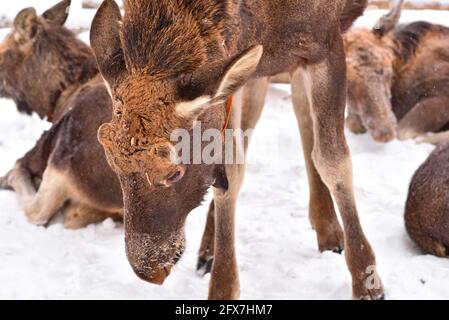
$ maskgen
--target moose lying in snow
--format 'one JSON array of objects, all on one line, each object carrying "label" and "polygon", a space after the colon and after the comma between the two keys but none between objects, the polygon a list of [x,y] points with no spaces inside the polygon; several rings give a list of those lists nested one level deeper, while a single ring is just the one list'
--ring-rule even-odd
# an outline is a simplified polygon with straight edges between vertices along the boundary
[{"label": "moose lying in snow", "polygon": [[348,112],[347,125],[354,133],[365,133],[368,129],[375,141],[386,142],[398,137],[400,139],[411,139],[430,132],[437,132],[448,128],[449,120],[449,32],[449,28],[425,22],[417,22],[405,25],[397,25],[400,16],[402,1],[399,1],[389,14],[381,19],[373,30],[355,29],[348,33],[345,38],[348,68]]},{"label": "moose lying in snow", "polygon": [[[344,134],[344,122],[346,83],[346,65],[342,34],[364,10],[367,0],[299,0],[289,1],[267,0],[207,0],[201,1],[179,0],[128,0],[124,2],[125,14],[122,21],[120,10],[114,0],[106,0],[98,11],[91,28],[91,44],[102,74],[108,84],[113,101],[114,116],[111,123],[105,124],[99,129],[99,137],[110,163],[120,179],[124,198],[125,241],[128,259],[137,275],[152,283],[162,284],[184,251],[184,225],[188,213],[199,205],[210,186],[214,185],[214,205],[208,229],[214,230],[214,237],[210,237],[214,251],[209,297],[215,299],[239,298],[239,283],[234,240],[235,208],[244,173],[244,164],[224,163],[190,165],[178,162],[177,154],[170,138],[175,129],[184,129],[192,134],[195,119],[200,121],[202,130],[221,130],[223,123],[228,123],[228,129],[253,129],[260,115],[264,99],[250,99],[244,111],[236,102],[230,121],[226,121],[225,104],[252,77],[247,92],[265,90],[266,77],[285,72],[291,72],[295,107],[301,130],[311,189],[310,213],[321,250],[341,250],[344,242],[347,263],[352,276],[354,298],[383,298],[383,288],[376,271],[374,253],[363,232],[359,221],[353,192],[351,159]],[[336,216],[332,195],[339,208],[344,226],[344,232]],[[242,141],[234,138],[235,152],[243,151]],[[192,150],[192,158],[199,155]]]},{"label": "moose lying in snow", "polygon": [[449,173],[449,143],[439,145],[421,167],[417,171],[412,179],[406,204],[405,215],[405,222],[406,228],[411,238],[415,241],[417,245],[427,253],[441,257],[445,257],[449,256],[449,212],[448,208],[449,198],[449,185],[448,181]]},{"label": "moose lying in snow", "polygon": [[65,226],[69,228],[77,228],[103,220],[108,217],[121,218],[123,205],[121,189],[117,177],[107,164],[104,152],[97,140],[97,132],[100,125],[111,119],[112,104],[104,82],[98,74],[98,69],[91,49],[63,27],[71,1],[65,0],[45,12],[42,16],[38,16],[33,8],[24,9],[15,18],[13,30],[0,45],[0,96],[12,98],[16,103],[19,111],[27,113],[36,112],[41,117],[47,117],[54,121],[51,129],[44,133],[33,149],[17,162],[14,168],[1,182],[2,187],[9,187],[15,190],[30,222],[41,225],[46,224],[59,209],[64,207],[65,219]]}]

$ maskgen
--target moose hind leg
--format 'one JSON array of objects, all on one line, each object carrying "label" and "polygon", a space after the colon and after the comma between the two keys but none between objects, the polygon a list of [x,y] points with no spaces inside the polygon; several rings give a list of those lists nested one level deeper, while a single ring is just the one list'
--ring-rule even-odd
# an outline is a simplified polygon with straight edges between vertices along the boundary
[{"label": "moose hind leg", "polygon": [[36,189],[33,180],[32,176],[28,169],[23,166],[19,159],[11,171],[7,175],[4,179],[5,185],[12,188],[16,192],[20,205],[24,208],[31,203],[34,198],[36,194]]},{"label": "moose hind leg", "polygon": [[9,172],[4,176],[0,177],[0,190],[9,190],[13,191],[14,190],[8,181],[11,172]]},{"label": "moose hind leg", "polygon": [[341,35],[337,35],[332,42],[327,56],[319,63],[308,66],[306,72],[308,97],[312,107],[312,116],[314,128],[314,145],[312,156],[315,166],[323,181],[329,189],[338,207],[343,221],[345,237],[345,255],[348,267],[352,277],[353,297],[357,299],[383,299],[383,285],[376,271],[375,255],[362,229],[357,212],[353,190],[352,165],[349,150],[344,133],[344,124],[346,81],[346,72],[345,55]]},{"label": "moose hind leg", "polygon": [[116,214],[111,213],[96,209],[88,205],[78,203],[74,202],[70,202],[63,210],[64,216],[64,227],[68,229],[79,229],[84,228],[91,224],[99,223],[103,221],[108,218],[116,220],[120,218],[120,214],[116,213]]},{"label": "moose hind leg", "polygon": [[298,69],[292,76],[292,85],[293,103],[300,130],[302,140],[303,150],[308,177],[310,193],[309,208],[309,215],[312,226],[317,234],[318,246],[320,251],[332,251],[340,253],[343,249],[344,243],[344,235],[336,214],[331,194],[319,175],[312,160],[312,154],[314,142],[313,131],[313,124],[310,112],[309,102],[306,93],[304,74],[304,70]]},{"label": "moose hind leg", "polygon": [[62,206],[67,199],[67,188],[70,183],[63,172],[61,172],[51,166],[48,166],[44,173],[42,182],[37,193],[31,202],[27,206],[25,209],[25,213],[30,223],[37,225],[46,225]]},{"label": "moose hind leg", "polygon": [[437,132],[449,122],[449,98],[443,97],[433,97],[422,100],[418,103],[399,121],[398,128],[398,138],[401,140],[412,139],[430,132]]}]

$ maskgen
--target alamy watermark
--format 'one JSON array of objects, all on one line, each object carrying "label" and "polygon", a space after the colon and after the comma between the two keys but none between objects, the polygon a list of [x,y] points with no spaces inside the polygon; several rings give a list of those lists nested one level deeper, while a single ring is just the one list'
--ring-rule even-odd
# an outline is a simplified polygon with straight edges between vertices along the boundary
[{"label": "alamy watermark", "polygon": [[246,160],[244,150],[244,145],[249,142],[253,133],[253,129],[249,129],[245,131],[238,129],[229,129],[221,130],[213,128],[209,129],[203,131],[201,122],[195,122],[193,128],[192,132],[182,128],[174,130],[171,135],[170,140],[174,145],[176,154],[178,155],[177,164],[244,164]]}]

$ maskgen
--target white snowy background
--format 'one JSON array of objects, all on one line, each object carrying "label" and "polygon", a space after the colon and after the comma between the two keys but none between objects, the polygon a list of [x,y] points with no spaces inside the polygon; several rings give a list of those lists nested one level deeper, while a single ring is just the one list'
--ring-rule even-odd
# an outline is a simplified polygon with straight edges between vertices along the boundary
[{"label": "white snowy background", "polygon": [[[238,204],[237,219],[237,239],[238,257],[241,280],[241,299],[349,299],[351,295],[350,277],[343,256],[332,253],[318,253],[315,234],[311,229],[308,218],[308,186],[297,126],[291,106],[289,86],[277,85],[270,88],[263,117],[257,129],[250,149],[248,171]],[[207,203],[190,214],[187,224],[188,246],[183,258],[162,288],[142,282],[134,275],[125,257],[122,225],[109,221],[77,231],[65,230],[58,218],[47,228],[29,225],[12,192],[0,191],[0,299],[203,299],[207,297],[209,276],[202,278],[195,274],[196,259],[207,211]],[[404,228],[403,213],[409,182],[414,172],[434,148],[429,145],[417,145],[413,141],[379,144],[372,141],[368,135],[357,136],[347,132],[353,158],[356,197],[363,226],[377,254],[378,267],[384,283],[388,299],[449,299],[449,260],[423,254],[409,239]],[[43,130],[49,127],[48,123],[37,118],[19,115],[12,101],[0,99],[0,174],[6,173],[17,159],[33,146]],[[449,25],[449,11],[404,11],[402,22],[426,20]],[[52,0],[38,1],[16,0],[12,2],[1,1],[0,13],[12,17],[25,6],[33,5],[41,11],[53,4]],[[87,27],[95,11],[81,9],[80,2],[75,1],[68,24],[72,27]],[[356,26],[371,26],[384,11],[372,10],[357,22]],[[0,30],[1,39],[9,30]],[[88,35],[83,33],[82,38],[87,39]]]}]

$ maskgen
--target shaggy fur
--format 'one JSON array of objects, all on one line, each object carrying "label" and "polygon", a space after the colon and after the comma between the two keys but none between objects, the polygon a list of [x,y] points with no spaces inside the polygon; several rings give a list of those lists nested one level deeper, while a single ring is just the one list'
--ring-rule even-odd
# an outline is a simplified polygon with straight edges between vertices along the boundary
[{"label": "shaggy fur", "polygon": [[33,9],[24,9],[16,18],[16,26],[22,20],[33,20],[33,40],[21,44],[22,39],[17,41],[21,29],[16,28],[6,39],[0,48],[0,94],[15,101],[19,111],[29,114],[34,111],[42,118],[47,117],[56,120],[64,113],[59,109],[63,103],[64,92],[73,89],[74,85],[85,83],[98,73],[95,60],[90,49],[74,36],[72,32],[42,17],[36,16]]},{"label": "shaggy fur", "polygon": [[405,212],[405,223],[407,231],[411,238],[421,249],[427,253],[446,258],[449,254],[449,214],[448,205],[449,185],[448,181],[449,173],[449,144],[447,143],[436,148],[436,149],[416,172],[411,182],[408,195]]}]

